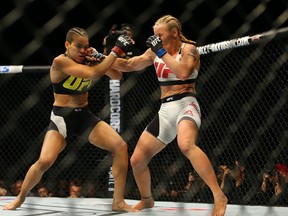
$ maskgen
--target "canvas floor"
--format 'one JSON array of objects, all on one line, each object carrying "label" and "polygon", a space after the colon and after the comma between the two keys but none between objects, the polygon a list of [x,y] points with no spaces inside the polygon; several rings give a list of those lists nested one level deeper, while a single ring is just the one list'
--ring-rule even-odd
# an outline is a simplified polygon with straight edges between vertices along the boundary
[{"label": "canvas floor", "polygon": [[[74,199],[68,198],[59,198],[53,197],[49,198],[27,197],[23,205],[15,211],[2,210],[2,206],[16,198],[14,197],[0,197],[0,216],[37,216],[41,215],[48,216],[59,216],[63,215],[72,216],[86,216],[93,215],[102,216],[115,215],[140,216],[144,215],[155,216],[196,216],[209,216],[213,206],[211,204],[195,203],[164,202],[156,201],[154,208],[132,213],[115,212],[111,211],[111,207],[112,199],[108,198],[78,198]],[[284,216],[288,215],[288,207],[276,207],[254,206],[227,205],[226,216],[276,216]],[[137,203],[137,200],[125,200],[129,205],[133,205]]]}]

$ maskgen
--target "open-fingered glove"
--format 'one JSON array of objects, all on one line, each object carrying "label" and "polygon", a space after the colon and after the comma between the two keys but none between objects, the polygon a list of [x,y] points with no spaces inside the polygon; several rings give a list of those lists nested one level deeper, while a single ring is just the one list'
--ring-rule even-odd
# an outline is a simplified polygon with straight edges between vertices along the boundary
[{"label": "open-fingered glove", "polygon": [[113,55],[114,54],[114,52],[117,57],[122,57],[126,55],[126,53],[131,45],[133,44],[132,40],[129,36],[122,34],[124,35],[121,35],[117,38],[115,46],[113,47],[111,51]]},{"label": "open-fingered glove", "polygon": [[162,41],[159,36],[155,35],[153,35],[149,37],[146,42],[146,45],[151,48],[154,53],[160,58],[165,54],[168,52],[163,48],[162,43]]},{"label": "open-fingered glove", "polygon": [[91,47],[87,52],[87,54],[85,58],[83,63],[90,66],[93,66],[97,64],[103,60],[105,59],[105,55],[104,55],[96,50],[95,48]]},{"label": "open-fingered glove", "polygon": [[93,57],[100,60],[100,61],[104,59],[105,57],[105,55],[99,52],[95,49],[94,49],[91,55]]}]

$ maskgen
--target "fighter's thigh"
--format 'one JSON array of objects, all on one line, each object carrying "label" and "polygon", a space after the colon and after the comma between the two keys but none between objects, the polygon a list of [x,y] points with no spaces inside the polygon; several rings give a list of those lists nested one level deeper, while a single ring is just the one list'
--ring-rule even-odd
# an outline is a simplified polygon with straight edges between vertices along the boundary
[{"label": "fighter's thigh", "polygon": [[117,147],[121,146],[121,145],[125,144],[125,143],[121,136],[109,125],[106,122],[102,121],[98,123],[91,132],[89,136],[89,142],[94,145],[100,148],[107,150],[112,151]]},{"label": "fighter's thigh", "polygon": [[185,150],[189,149],[194,146],[196,145],[196,141],[198,134],[198,128],[195,122],[191,119],[187,119],[180,121],[177,128],[178,132],[177,141],[179,147],[182,151]]},{"label": "fighter's thigh", "polygon": [[163,149],[167,146],[163,143],[154,136],[147,131],[145,130],[140,137],[137,143],[133,153],[132,155],[132,159],[143,160],[148,161]]},{"label": "fighter's thigh", "polygon": [[56,160],[59,154],[66,146],[66,142],[64,138],[58,131],[54,130],[48,130],[46,134],[44,139],[40,155],[40,160],[52,163]]}]

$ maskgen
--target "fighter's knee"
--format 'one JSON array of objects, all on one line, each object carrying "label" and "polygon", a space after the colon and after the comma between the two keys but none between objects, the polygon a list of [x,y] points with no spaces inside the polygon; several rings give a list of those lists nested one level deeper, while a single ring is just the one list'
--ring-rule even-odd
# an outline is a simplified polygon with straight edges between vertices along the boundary
[{"label": "fighter's knee", "polygon": [[132,155],[130,159],[130,164],[133,169],[134,169],[144,164],[140,161],[140,158],[134,155]]},{"label": "fighter's knee", "polygon": [[126,152],[124,153],[128,152],[128,146],[125,141],[121,140],[120,142],[120,139],[114,147],[112,151],[114,154],[115,154],[122,152]]},{"label": "fighter's knee", "polygon": [[187,144],[183,144],[181,145],[180,143],[179,147],[181,150],[181,151],[183,154],[184,155],[187,157],[194,151],[195,151],[197,147],[196,144],[191,145],[191,143]]},{"label": "fighter's knee", "polygon": [[132,155],[130,159],[130,164],[133,169],[136,165],[137,163],[138,162],[134,159],[136,158]]},{"label": "fighter's knee", "polygon": [[34,165],[40,170],[43,172],[47,171],[52,165],[54,163],[48,160],[39,159]]}]

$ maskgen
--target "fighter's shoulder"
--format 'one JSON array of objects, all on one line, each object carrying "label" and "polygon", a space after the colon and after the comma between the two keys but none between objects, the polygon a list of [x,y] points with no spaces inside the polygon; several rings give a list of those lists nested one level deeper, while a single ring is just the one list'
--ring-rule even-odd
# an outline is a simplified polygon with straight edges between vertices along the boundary
[{"label": "fighter's shoulder", "polygon": [[197,48],[196,45],[192,44],[186,43],[182,50],[183,54],[187,53],[185,54],[194,53],[196,55],[200,54],[199,53]]},{"label": "fighter's shoulder", "polygon": [[53,65],[55,66],[59,66],[59,67],[71,64],[73,61],[70,60],[72,59],[70,59],[63,54],[61,54],[57,56],[53,59]]},{"label": "fighter's shoulder", "polygon": [[194,44],[189,43],[185,43],[184,48],[183,46],[183,50],[186,50],[197,49],[196,45]]},{"label": "fighter's shoulder", "polygon": [[60,54],[54,58],[53,61],[62,61],[68,58],[64,55],[66,54]]}]

